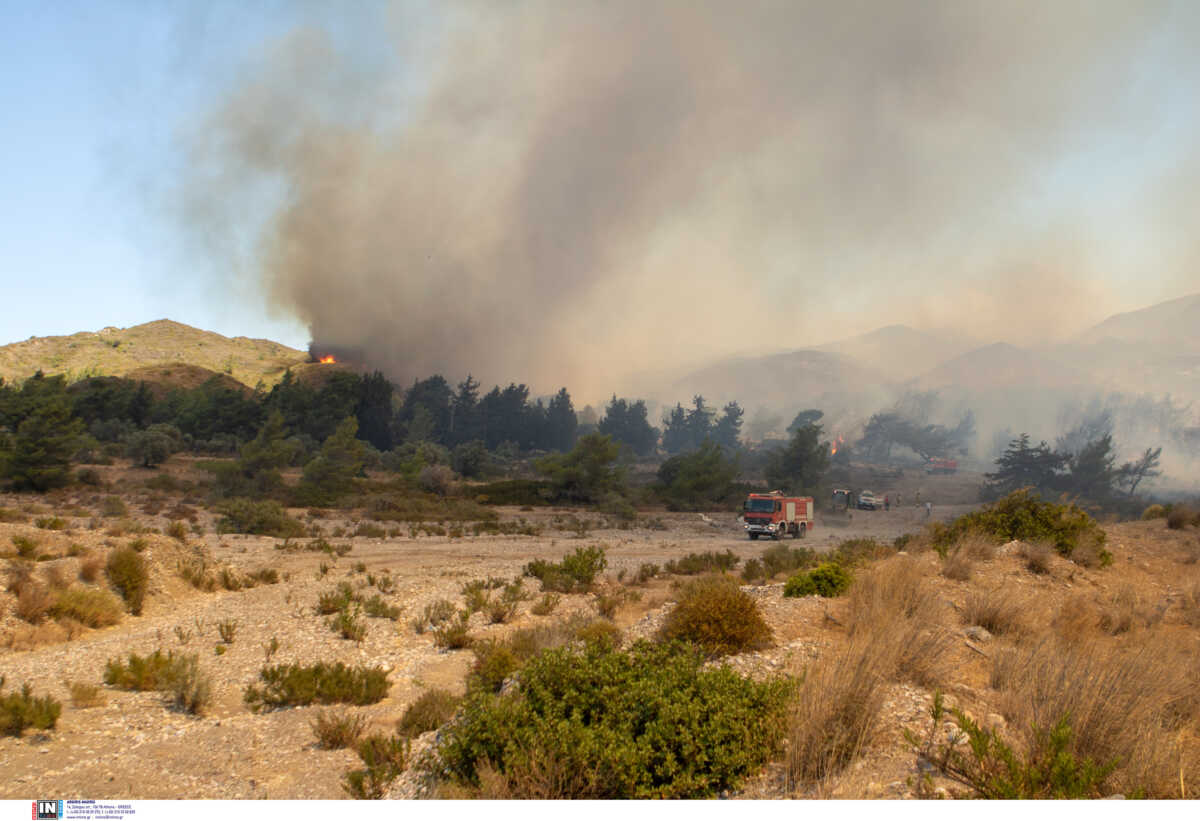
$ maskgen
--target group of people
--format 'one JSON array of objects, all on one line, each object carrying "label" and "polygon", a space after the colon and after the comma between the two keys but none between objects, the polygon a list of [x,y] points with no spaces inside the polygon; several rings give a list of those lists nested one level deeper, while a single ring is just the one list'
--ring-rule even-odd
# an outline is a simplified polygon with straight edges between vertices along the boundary
[{"label": "group of people", "polygon": [[[924,502],[925,518],[930,518],[932,513],[932,503],[928,500]],[[890,511],[891,503],[890,494],[885,494],[883,502],[885,511]],[[916,500],[915,504],[919,509],[922,505],[921,500],[921,490],[916,491]],[[902,504],[902,494],[896,493],[896,505],[899,509]]]}]

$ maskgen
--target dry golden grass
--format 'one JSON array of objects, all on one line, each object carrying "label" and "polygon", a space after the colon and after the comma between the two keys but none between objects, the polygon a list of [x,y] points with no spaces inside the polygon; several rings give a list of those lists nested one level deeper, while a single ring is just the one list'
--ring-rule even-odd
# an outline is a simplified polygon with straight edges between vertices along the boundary
[{"label": "dry golden grass", "polygon": [[1060,605],[1050,625],[1062,639],[1069,641],[1079,641],[1093,636],[1099,628],[1099,616],[1093,603],[1088,596],[1080,594],[1068,598]]},{"label": "dry golden grass", "polygon": [[1026,621],[1026,616],[1030,603],[1023,597],[1008,589],[1000,588],[974,592],[967,597],[962,614],[965,623],[982,627],[995,635],[1003,635],[1018,636],[1028,632],[1030,628]]},{"label": "dry golden grass", "polygon": [[972,573],[972,562],[966,551],[960,548],[951,553],[942,561],[941,574],[947,578],[957,581],[968,581]]},{"label": "dry golden grass", "polygon": [[1054,550],[1052,546],[1042,542],[1023,543],[1020,554],[1025,561],[1026,568],[1031,572],[1037,574],[1045,574],[1050,572]]},{"label": "dry golden grass", "polygon": [[72,705],[79,709],[85,709],[103,705],[106,700],[106,694],[98,685],[82,682],[68,681],[64,683],[70,693]]},{"label": "dry golden grass", "polygon": [[78,575],[80,579],[85,582],[91,583],[95,582],[104,566],[106,559],[104,555],[91,555],[86,557],[81,561]]},{"label": "dry golden grass", "polygon": [[35,582],[29,582],[22,585],[18,593],[14,611],[17,617],[30,624],[36,625],[44,621],[55,602],[55,597],[47,587]]},{"label": "dry golden grass", "polygon": [[1179,605],[1182,621],[1186,624],[1193,627],[1200,627],[1200,582],[1196,582],[1186,589],[1181,597]]},{"label": "dry golden grass", "polygon": [[[1195,676],[1200,670],[1194,655],[1167,637],[1154,634],[1131,647],[1109,641],[1065,642],[1049,636],[1032,646],[1003,649],[994,659],[991,684],[1000,691],[1000,710],[1027,745],[1033,741],[1034,728],[1047,729],[1067,715],[1072,728],[1070,752],[1100,762],[1116,761],[1115,780],[1127,795],[1143,790],[1151,797],[1179,797],[1182,782],[1195,784],[1197,773],[1194,744],[1200,700],[1195,690]],[[1192,746],[1190,758],[1180,744]]]},{"label": "dry golden grass", "polygon": [[971,559],[979,561],[989,561],[995,558],[998,547],[994,538],[990,536],[976,532],[970,532],[957,542],[956,549],[964,553]]}]

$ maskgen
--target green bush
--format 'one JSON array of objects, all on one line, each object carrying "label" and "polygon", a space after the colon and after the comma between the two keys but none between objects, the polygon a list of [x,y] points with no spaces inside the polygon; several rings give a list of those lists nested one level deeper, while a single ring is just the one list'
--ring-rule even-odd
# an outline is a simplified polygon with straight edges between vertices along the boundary
[{"label": "green bush", "polygon": [[329,664],[321,662],[308,666],[293,664],[262,667],[259,676],[263,686],[250,685],[245,689],[244,700],[252,711],[257,712],[262,709],[313,704],[349,703],[361,706],[378,702],[387,695],[388,685],[386,672],[381,669],[360,666],[351,668],[340,662]]},{"label": "green bush", "polygon": [[750,559],[745,564],[741,573],[741,578],[748,583],[752,583],[765,580],[766,573],[762,563],[759,559]]},{"label": "green bush", "polygon": [[[1004,800],[1055,799],[1099,799],[1112,792],[1107,783],[1117,766],[1117,761],[1100,763],[1088,758],[1079,758],[1070,751],[1072,731],[1069,715],[1064,715],[1048,730],[1035,728],[1033,745],[1026,756],[1019,756],[995,731],[982,728],[960,710],[951,710],[956,725],[966,738],[966,747],[944,744],[935,749],[932,742],[919,746],[909,733],[909,742],[945,776],[969,787],[979,798]],[[935,695],[933,714],[935,727],[941,726],[943,715],[941,693]]]},{"label": "green bush", "polygon": [[947,524],[935,523],[928,529],[934,548],[944,556],[952,545],[973,532],[1005,542],[1019,540],[1028,542],[1045,541],[1052,543],[1059,554],[1067,558],[1080,544],[1087,544],[1098,549],[1104,544],[1106,537],[1104,532],[1086,512],[1073,504],[1058,504],[1042,501],[1032,489],[1026,488],[1012,493],[980,510],[959,517]]},{"label": "green bush", "polygon": [[51,609],[52,615],[57,618],[72,618],[89,627],[96,628],[117,624],[121,620],[123,609],[120,601],[107,591],[92,588],[74,587],[60,593]]},{"label": "green bush", "polygon": [[33,697],[31,684],[25,683],[20,692],[3,693],[5,678],[0,675],[0,735],[20,737],[26,728],[38,730],[53,730],[61,713],[61,703],[49,696]]},{"label": "green bush", "polygon": [[37,541],[29,537],[21,535],[13,535],[11,539],[19,557],[24,558],[32,558],[36,554],[37,546]]},{"label": "green bush", "polygon": [[694,643],[710,655],[723,655],[761,648],[771,641],[771,632],[762,616],[754,599],[740,589],[736,582],[729,577],[715,576],[690,581],[683,589],[676,605],[668,614],[658,636],[665,641],[682,641]]},{"label": "green bush", "polygon": [[218,523],[218,533],[231,532],[271,536],[279,538],[292,538],[304,536],[307,532],[302,524],[288,515],[279,502],[270,499],[260,500],[245,498],[233,498],[222,503],[218,508],[222,516]]},{"label": "green bush", "polygon": [[317,613],[321,615],[329,615],[348,609],[352,603],[358,602],[362,599],[353,589],[349,582],[343,581],[337,585],[335,589],[322,592],[318,596]]},{"label": "green bush", "polygon": [[536,560],[526,565],[523,571],[523,575],[536,578],[541,582],[543,591],[567,593],[578,592],[586,592],[591,586],[594,580],[607,566],[607,561],[604,548],[597,546],[592,546],[587,548],[578,548],[558,563],[553,563],[543,560]]},{"label": "green bush", "polygon": [[741,560],[728,548],[724,553],[718,553],[711,551],[704,553],[691,553],[677,560],[670,560],[662,567],[665,573],[675,575],[695,575],[703,573],[722,573],[732,571]]},{"label": "green bush", "polygon": [[172,706],[192,714],[202,714],[211,700],[211,682],[200,672],[197,655],[176,655],[172,650],[164,655],[160,649],[144,657],[130,652],[127,663],[117,659],[111,659],[105,664],[104,683],[124,690],[143,691],[159,691],[169,695]]},{"label": "green bush", "polygon": [[514,479],[494,482],[477,487],[475,490],[486,503],[492,505],[528,506],[539,505],[547,505],[556,494],[554,487],[551,482],[525,479]]},{"label": "green bush", "polygon": [[462,649],[471,645],[471,639],[468,632],[470,613],[465,610],[459,612],[457,617],[445,620],[431,631],[433,636],[435,646],[444,649]]},{"label": "green bush", "polygon": [[353,713],[321,710],[310,724],[319,747],[329,750],[347,748],[358,740],[366,726],[366,717]]},{"label": "green bush", "polygon": [[106,564],[106,574],[111,584],[123,598],[130,613],[134,615],[141,615],[149,580],[148,571],[144,561],[137,551],[130,548],[121,548],[111,553]]},{"label": "green bush", "polygon": [[66,529],[68,522],[64,519],[57,516],[41,517],[35,520],[35,526],[40,529],[56,531]]},{"label": "green bush", "polygon": [[363,611],[366,616],[373,618],[382,618],[394,621],[398,620],[402,612],[402,608],[398,606],[389,605],[380,595],[376,594],[363,603]]},{"label": "green bush", "polygon": [[702,656],[679,645],[655,646],[643,643],[626,652],[595,642],[542,652],[522,668],[520,688],[501,695],[480,687],[469,694],[456,720],[445,728],[436,759],[427,765],[464,787],[479,786],[479,767],[486,764],[503,778],[512,797],[561,798],[701,798],[737,787],[743,777],[758,770],[776,749],[788,686],[780,682],[757,683],[741,677],[728,668],[706,669]]},{"label": "green bush", "polygon": [[449,721],[455,713],[462,699],[448,691],[436,688],[428,690],[407,708],[403,716],[396,724],[397,733],[405,738],[414,738],[422,734],[436,729]]},{"label": "green bush", "polygon": [[332,631],[339,634],[341,638],[359,643],[365,639],[367,630],[366,624],[359,617],[359,609],[356,605],[353,609],[348,608],[340,611],[329,621],[329,626]]},{"label": "green bush", "polygon": [[814,595],[828,598],[837,597],[846,591],[852,581],[851,573],[840,565],[830,562],[821,565],[811,571],[799,573],[788,579],[784,588],[784,597],[800,597]]},{"label": "green bush", "polygon": [[1167,514],[1167,509],[1161,504],[1152,504],[1145,508],[1140,517],[1143,521],[1161,518],[1165,518]]},{"label": "green bush", "polygon": [[364,765],[363,769],[348,771],[343,779],[343,787],[353,799],[381,799],[390,785],[406,767],[410,750],[408,741],[397,736],[385,736],[381,734],[374,734],[360,741],[355,751]]},{"label": "green bush", "polygon": [[765,578],[770,579],[782,573],[786,573],[812,566],[816,561],[816,554],[811,548],[792,548],[781,544],[769,547],[762,552],[761,562],[765,574]]},{"label": "green bush", "polygon": [[420,615],[411,622],[416,634],[423,634],[427,630],[435,628],[454,616],[456,609],[452,601],[441,599],[426,605]]}]

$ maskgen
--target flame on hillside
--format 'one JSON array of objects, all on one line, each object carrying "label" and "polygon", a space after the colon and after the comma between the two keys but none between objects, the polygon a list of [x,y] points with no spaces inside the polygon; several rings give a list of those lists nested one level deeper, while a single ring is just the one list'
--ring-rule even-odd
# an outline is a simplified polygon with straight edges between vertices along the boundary
[{"label": "flame on hillside", "polygon": [[337,362],[336,358],[332,355],[327,355],[319,358],[319,363],[324,364],[334,364]]},{"label": "flame on hillside", "polygon": [[838,435],[836,439],[832,442],[831,447],[831,455],[836,455],[839,449],[844,443],[844,436]]}]

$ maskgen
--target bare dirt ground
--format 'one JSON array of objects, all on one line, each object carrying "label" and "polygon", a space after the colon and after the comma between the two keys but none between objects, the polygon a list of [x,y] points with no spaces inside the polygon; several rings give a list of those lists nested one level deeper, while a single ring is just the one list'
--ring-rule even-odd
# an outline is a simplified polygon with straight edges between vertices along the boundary
[{"label": "bare dirt ground", "polygon": [[[748,542],[733,512],[653,513],[634,529],[592,528],[585,535],[555,526],[570,511],[501,509],[502,520],[521,520],[543,529],[538,536],[331,538],[352,548],[346,557],[278,550],[279,539],[215,534],[213,514],[199,512],[203,536],[187,534],[186,545],[160,534],[145,535],[144,556],[152,566],[151,589],[143,615],[63,641],[51,625],[32,628],[14,616],[14,595],[0,592],[0,670],[10,687],[26,682],[64,702],[63,713],[54,732],[0,739],[0,798],[53,794],[94,798],[342,798],[342,773],[358,764],[354,752],[317,749],[310,725],[319,708],[296,708],[253,714],[241,698],[266,661],[265,645],[276,638],[280,646],[271,663],[334,661],[380,665],[389,671],[390,693],[382,702],[361,709],[373,728],[387,732],[421,691],[434,686],[460,690],[474,657],[469,650],[438,650],[429,634],[417,635],[409,622],[425,605],[442,598],[461,603],[460,587],[468,580],[516,576],[531,559],[557,560],[577,547],[598,544],[607,550],[609,584],[621,570],[632,575],[643,562],[661,563],[694,552],[731,550],[742,559],[756,558],[771,542]],[[1116,563],[1111,569],[1085,569],[1055,557],[1049,574],[1031,575],[1012,548],[978,564],[971,582],[958,582],[940,577],[937,554],[921,555],[946,602],[957,610],[970,590],[1003,586],[1024,592],[1047,614],[1075,592],[1102,599],[1119,583],[1134,585],[1145,607],[1194,645],[1199,629],[1176,624],[1174,609],[1189,584],[1200,583],[1196,564],[1185,563],[1197,535],[1166,530],[1161,521],[1112,526],[1109,531]],[[0,497],[0,508],[26,513],[28,521],[0,523],[0,549],[7,549],[14,535],[30,535],[51,558],[37,565],[74,581],[84,560],[131,541],[132,535],[110,535],[113,521],[98,514],[104,492],[73,491],[50,498]],[[890,688],[883,717],[863,755],[845,774],[799,796],[910,798],[915,757],[901,735],[904,728],[924,731],[932,692],[898,683]],[[846,642],[838,623],[843,600],[784,599],[780,578],[774,584],[746,587],[757,597],[776,636],[773,649],[728,660],[748,674],[798,673],[834,652]],[[158,649],[195,652],[214,685],[213,706],[200,718],[167,709],[160,694],[124,692],[105,686],[102,706],[74,707],[65,682],[101,683],[106,660]],[[343,579],[365,588],[368,574],[393,576],[396,590],[384,598],[404,609],[399,621],[371,618],[362,644],[340,639],[313,610],[319,594]],[[846,538],[865,537],[888,542],[925,525],[925,512],[911,504],[886,512],[856,512],[847,527],[818,527],[800,544],[827,551]],[[217,563],[247,572],[264,567],[278,568],[283,581],[236,592],[200,593],[177,576],[177,562],[201,545]],[[951,699],[984,718],[997,712],[989,702],[987,649],[965,639],[956,646]],[[672,594],[669,580],[654,580],[614,617],[629,639],[653,633]],[[480,613],[472,617],[472,636],[484,638],[575,612],[597,612],[591,595],[570,595],[552,616],[532,616],[526,601],[510,624],[489,625]],[[777,767],[747,783],[742,797],[781,797]],[[168,520],[142,512],[137,505],[148,496],[164,496],[168,508],[173,495],[129,491],[130,519],[161,530]],[[422,795],[417,779],[405,777],[392,788],[392,798]],[[934,519],[949,519],[975,507],[964,503],[935,505]],[[65,530],[40,530],[33,521],[52,512],[66,519]],[[231,620],[239,625],[232,645],[219,641],[216,624]],[[325,531],[354,528],[352,517],[319,520]],[[596,514],[577,509],[576,518],[600,522]]]}]

